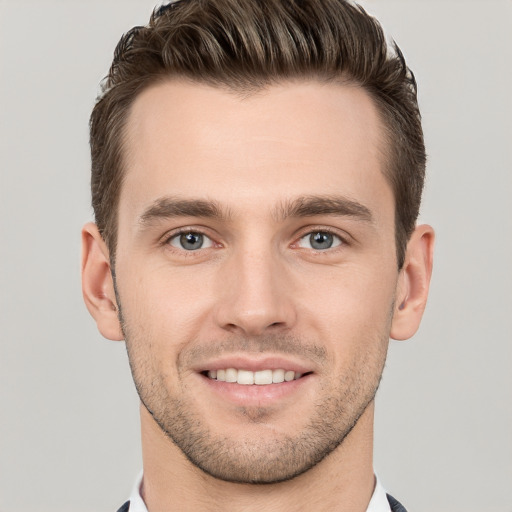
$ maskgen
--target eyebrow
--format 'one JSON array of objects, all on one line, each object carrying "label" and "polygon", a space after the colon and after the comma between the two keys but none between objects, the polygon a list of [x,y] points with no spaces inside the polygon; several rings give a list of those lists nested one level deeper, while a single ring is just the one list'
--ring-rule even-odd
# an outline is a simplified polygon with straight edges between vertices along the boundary
[{"label": "eyebrow", "polygon": [[139,217],[139,223],[143,225],[148,224],[160,219],[166,219],[178,217],[194,217],[213,218],[223,220],[230,217],[229,211],[221,207],[217,202],[209,200],[193,199],[183,199],[167,196],[158,199],[147,208]]},{"label": "eyebrow", "polygon": [[373,218],[370,209],[358,202],[342,196],[303,196],[284,203],[279,207],[274,210],[273,215],[277,220],[284,220],[288,218],[297,218],[326,215],[345,217],[349,217],[368,222],[372,222]]},{"label": "eyebrow", "polygon": [[[274,219],[279,222],[291,218],[311,217],[325,215],[345,217],[350,217],[363,221],[372,222],[373,218],[370,210],[360,203],[342,196],[302,196],[291,200],[285,201],[271,212]],[[147,208],[139,217],[139,224],[146,225],[159,220],[180,217],[192,217],[211,218],[219,220],[225,220],[231,218],[231,212],[214,200],[194,199],[183,199],[170,196],[166,196],[158,199]]]}]

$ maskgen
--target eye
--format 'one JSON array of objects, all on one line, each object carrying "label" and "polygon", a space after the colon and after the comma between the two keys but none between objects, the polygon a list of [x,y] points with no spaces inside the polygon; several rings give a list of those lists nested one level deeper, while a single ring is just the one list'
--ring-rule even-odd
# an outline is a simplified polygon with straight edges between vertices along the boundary
[{"label": "eye", "polygon": [[176,234],[170,238],[168,243],[173,247],[184,250],[189,251],[195,251],[201,249],[208,248],[213,246],[212,240],[206,236],[201,233],[190,231]]},{"label": "eye", "polygon": [[312,249],[321,251],[336,247],[342,244],[342,239],[338,236],[331,233],[327,231],[315,231],[304,236],[299,240],[298,247]]}]

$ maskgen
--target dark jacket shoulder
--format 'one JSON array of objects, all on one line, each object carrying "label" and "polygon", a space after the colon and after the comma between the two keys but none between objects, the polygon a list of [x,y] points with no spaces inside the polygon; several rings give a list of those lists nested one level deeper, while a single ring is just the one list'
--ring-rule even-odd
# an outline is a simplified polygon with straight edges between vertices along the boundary
[{"label": "dark jacket shoulder", "polygon": [[130,503],[131,502],[127,501],[119,508],[117,512],[128,512],[130,507]]},{"label": "dark jacket shoulder", "polygon": [[392,512],[407,512],[404,506],[391,496],[392,495],[387,494],[387,498],[391,508]]}]

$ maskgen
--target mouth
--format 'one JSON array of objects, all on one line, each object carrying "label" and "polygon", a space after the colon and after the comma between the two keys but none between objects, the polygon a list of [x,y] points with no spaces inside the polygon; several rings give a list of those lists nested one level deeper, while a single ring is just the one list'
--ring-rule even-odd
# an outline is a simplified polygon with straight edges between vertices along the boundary
[{"label": "mouth", "polygon": [[255,371],[233,368],[219,368],[221,369],[203,371],[202,374],[209,379],[220,382],[224,382],[248,386],[254,385],[257,386],[267,386],[273,384],[280,384],[297,380],[310,374],[313,372],[307,372],[303,373],[292,370],[287,370],[282,368],[276,369],[266,369]]},{"label": "mouth", "polygon": [[231,355],[200,363],[195,369],[196,375],[200,377],[203,391],[208,390],[210,400],[218,401],[244,407],[283,406],[287,403],[294,403],[298,398],[297,393],[301,393],[310,388],[316,380],[315,375],[316,368],[312,367],[311,362],[296,358],[267,355],[263,356],[257,355],[239,354],[241,355]]}]

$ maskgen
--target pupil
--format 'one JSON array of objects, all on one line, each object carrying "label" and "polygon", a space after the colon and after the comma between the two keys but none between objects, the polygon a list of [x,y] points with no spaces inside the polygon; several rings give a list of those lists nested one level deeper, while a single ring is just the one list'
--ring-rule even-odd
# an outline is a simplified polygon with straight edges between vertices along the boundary
[{"label": "pupil", "polygon": [[331,234],[323,232],[318,232],[311,235],[310,240],[311,246],[315,249],[327,249],[331,247],[333,243],[333,237]]},{"label": "pupil", "polygon": [[187,233],[180,236],[180,242],[183,248],[189,250],[199,249],[202,245],[203,241],[203,235],[196,233]]}]

